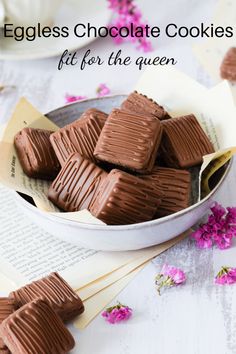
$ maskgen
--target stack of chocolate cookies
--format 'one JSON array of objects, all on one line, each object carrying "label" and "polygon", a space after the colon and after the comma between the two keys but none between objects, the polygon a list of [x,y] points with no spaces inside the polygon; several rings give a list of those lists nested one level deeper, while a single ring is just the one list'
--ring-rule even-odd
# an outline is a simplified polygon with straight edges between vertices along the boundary
[{"label": "stack of chocolate cookies", "polygon": [[8,298],[0,298],[0,353],[9,354],[30,354],[34,353],[51,354],[66,354],[74,347],[75,343],[73,338],[64,323],[72,319],[84,311],[83,303],[79,297],[58,273],[52,273],[46,277],[25,286],[9,294]]},{"label": "stack of chocolate cookies", "polygon": [[49,189],[48,198],[63,211],[78,211],[86,208],[96,217],[110,225],[122,225],[143,222],[175,213],[189,206],[191,186],[190,168],[201,164],[204,155],[214,152],[213,146],[193,114],[176,118],[171,118],[164,108],[144,95],[133,91],[122,104],[120,108],[113,109],[109,115],[93,108],[88,110],[76,121],[55,132],[48,132],[37,129],[26,128],[15,136],[15,147],[24,172],[30,177],[50,179],[53,181]]}]

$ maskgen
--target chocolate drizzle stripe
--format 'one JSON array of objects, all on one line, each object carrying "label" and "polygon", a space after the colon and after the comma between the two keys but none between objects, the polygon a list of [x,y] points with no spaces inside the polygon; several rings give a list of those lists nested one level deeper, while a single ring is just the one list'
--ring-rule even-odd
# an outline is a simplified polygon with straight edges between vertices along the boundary
[{"label": "chocolate drizzle stripe", "polygon": [[70,306],[75,307],[75,311],[78,313],[82,312],[83,308],[83,304],[78,296],[62,278],[56,273],[52,273],[47,277],[41,279],[23,287],[11,293],[10,295],[20,306],[24,305],[33,300],[39,298],[45,298],[51,305],[55,311],[60,314],[64,320],[64,311],[66,315],[65,304],[70,311]]},{"label": "chocolate drizzle stripe", "polygon": [[[16,310],[17,308],[16,304],[14,300],[9,298],[0,298],[0,324]],[[3,339],[0,336],[0,353],[3,354],[10,354],[10,352],[4,343]]]},{"label": "chocolate drizzle stripe", "polygon": [[[214,151],[213,146],[204,132],[196,119],[193,115],[188,115],[190,116],[186,116],[168,120],[162,123],[164,130],[162,147],[163,153],[164,158],[172,164],[183,167],[194,166],[192,165],[200,164],[203,156]],[[174,160],[176,157],[177,161]]]},{"label": "chocolate drizzle stripe", "polygon": [[143,114],[153,115],[159,119],[165,119],[170,118],[167,113],[162,106],[159,105],[154,101],[146,96],[135,91],[128,96],[126,100],[122,103],[121,107],[123,110],[127,110],[134,113]]},{"label": "chocolate drizzle stripe", "polygon": [[116,109],[112,111],[105,124],[95,149],[94,155],[101,160],[133,169],[139,170],[140,169],[144,169],[148,166],[150,168],[155,159],[157,149],[161,134],[161,128],[160,123],[157,118],[146,116],[138,116]]},{"label": "chocolate drizzle stripe", "polygon": [[82,156],[92,161],[95,161],[93,154],[94,149],[101,132],[103,126],[105,122],[107,115],[104,113],[94,109],[92,109],[87,111],[82,115],[80,119],[66,126],[55,133],[50,138],[61,165],[63,165],[70,154],[74,152],[78,152]]},{"label": "chocolate drizzle stripe", "polygon": [[82,158],[78,153],[72,155],[63,168],[56,179],[53,183],[49,190],[49,197],[53,202],[64,210],[73,211],[89,208],[92,201],[95,197],[102,182],[107,175],[108,174],[91,162]]},{"label": "chocolate drizzle stripe", "polygon": [[61,287],[61,280],[58,281],[56,277],[51,277],[47,278],[43,278],[38,282],[33,282],[32,284],[22,288],[12,293],[17,301],[22,305],[37,297],[44,297],[46,293],[46,298],[56,304],[63,306],[62,302],[69,301],[67,300],[73,301],[73,299],[77,299],[77,297],[73,290],[66,286]]},{"label": "chocolate drizzle stripe", "polygon": [[52,149],[48,149],[49,139],[50,133],[47,133],[43,131],[39,134],[35,131],[31,131],[31,135],[28,135],[29,142],[32,147],[34,151],[35,156],[38,162],[39,163],[43,163],[50,166],[54,162],[55,158],[54,154]]},{"label": "chocolate drizzle stripe", "polygon": [[199,129],[196,128],[199,128],[195,125],[196,129],[194,134],[192,134],[192,127],[191,127],[184,121],[183,120],[181,125],[174,124],[173,125],[171,120],[169,126],[168,130],[170,138],[175,138],[177,143],[183,139],[183,135],[182,134],[184,129],[185,139],[185,146],[181,146],[183,145],[181,144],[178,145],[178,152],[182,157],[185,160],[190,160],[194,159],[196,154],[194,149],[192,149],[192,146],[195,146],[196,150],[204,153],[208,146],[208,144],[205,144],[205,141],[201,139],[201,133],[199,133]]},{"label": "chocolate drizzle stripe", "polygon": [[138,178],[118,170],[112,170],[103,184],[101,189],[91,207],[91,212],[99,218],[109,224],[129,224],[149,220],[155,212],[157,207],[157,198],[153,195],[155,188],[149,186],[149,185]]},{"label": "chocolate drizzle stripe", "polygon": [[6,342],[8,346],[13,353],[24,353],[37,354],[41,353],[54,354],[64,354],[74,347],[74,340],[55,312],[51,309],[49,305],[43,301],[37,300],[26,305],[13,314],[7,319],[3,323],[1,330],[3,334],[6,334]]},{"label": "chocolate drizzle stripe", "polygon": [[53,179],[58,172],[60,167],[59,163],[55,154],[52,146],[50,142],[50,134],[53,132],[40,129],[28,128],[23,128],[15,137],[14,142],[19,159],[23,169],[26,174],[30,177],[48,179]]},{"label": "chocolate drizzle stripe", "polygon": [[161,184],[164,194],[160,205],[157,209],[156,216],[157,217],[168,215],[181,210],[189,206],[189,202],[191,186],[191,181],[190,172],[183,170],[178,170],[169,168],[155,167],[151,175],[143,176],[142,178],[147,181],[153,184]]}]

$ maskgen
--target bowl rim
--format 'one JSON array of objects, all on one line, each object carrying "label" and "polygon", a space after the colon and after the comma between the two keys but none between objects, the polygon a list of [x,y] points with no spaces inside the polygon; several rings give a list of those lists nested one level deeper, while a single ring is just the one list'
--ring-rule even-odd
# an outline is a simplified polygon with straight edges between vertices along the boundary
[{"label": "bowl rim", "polygon": [[[47,218],[55,221],[55,220],[62,224],[74,226],[78,226],[83,229],[89,229],[93,230],[96,229],[106,231],[127,231],[131,229],[141,229],[149,227],[153,227],[155,225],[159,225],[175,219],[192,211],[200,206],[206,202],[214,196],[225,180],[229,173],[232,167],[234,157],[231,157],[225,170],[221,178],[215,187],[211,191],[208,195],[196,203],[180,211],[173,214],[162,217],[161,218],[134,224],[122,225],[93,224],[89,223],[83,223],[75,220],[71,220],[63,218],[58,215],[48,212],[41,210],[35,206],[30,203],[16,191],[12,192],[15,194],[17,200],[26,207],[34,212],[38,213]],[[67,104],[63,106],[57,108],[45,114],[45,116],[49,118],[55,115],[59,111],[68,107],[75,106],[79,105],[84,102],[93,102],[93,101],[110,99],[118,97],[124,97],[128,94],[116,94],[98,98],[94,98],[86,99],[79,101]]]}]

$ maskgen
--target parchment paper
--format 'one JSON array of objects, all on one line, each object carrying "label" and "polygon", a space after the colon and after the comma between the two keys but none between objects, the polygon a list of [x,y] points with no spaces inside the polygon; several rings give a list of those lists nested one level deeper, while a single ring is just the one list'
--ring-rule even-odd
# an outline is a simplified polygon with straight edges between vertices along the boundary
[{"label": "parchment paper", "polygon": [[[199,61],[214,81],[215,83],[223,81],[220,76],[220,66],[223,59],[225,55],[229,48],[236,46],[235,35],[230,38],[225,37],[221,38],[210,38],[197,44],[193,46],[193,51]],[[236,21],[236,2],[233,0],[219,0],[218,3],[215,14],[214,15],[212,21],[215,25],[224,26],[232,26],[235,31]],[[229,83],[233,96],[236,105],[236,84]]]}]

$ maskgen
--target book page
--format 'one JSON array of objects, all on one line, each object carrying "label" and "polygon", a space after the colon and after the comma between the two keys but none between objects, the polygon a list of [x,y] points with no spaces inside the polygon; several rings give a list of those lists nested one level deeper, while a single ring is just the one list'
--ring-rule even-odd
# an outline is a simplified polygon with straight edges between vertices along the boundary
[{"label": "book page", "polygon": [[85,307],[86,311],[75,319],[74,324],[76,328],[80,329],[84,329],[103,309],[119,294],[138,273],[140,271],[144,268],[144,264],[124,277],[108,287],[104,289],[84,302]]},{"label": "book page", "polygon": [[1,272],[14,281],[16,286],[19,286],[35,279],[42,277],[52,271],[58,270],[60,272],[73,267],[83,261],[93,256],[96,256],[97,252],[74,246],[61,241],[39,229],[36,225],[32,224],[30,220],[19,211],[15,203],[13,193],[0,185],[0,220],[1,224],[0,237],[0,268]]},{"label": "book page", "polygon": [[79,289],[78,290],[80,296],[82,300],[86,300],[98,293],[105,288],[110,286],[125,276],[149,261],[153,258],[159,255],[182,240],[188,236],[191,231],[190,229],[175,238],[156,246],[142,251],[142,255],[134,260],[125,265],[121,267],[109,274],[104,276],[93,282]]},{"label": "book page", "polygon": [[147,260],[173,245],[178,240],[171,240],[167,243],[144,250],[125,252],[100,252],[76,246],[58,239],[50,234],[43,231],[36,225],[31,222],[18,208],[15,202],[14,193],[8,189],[0,185],[0,220],[1,224],[0,235],[0,272],[13,281],[17,288],[27,283],[40,278],[53,271],[58,271],[70,284],[75,289],[81,288],[127,264],[143,256]]},{"label": "book page", "polygon": [[78,288],[116,269],[130,261],[135,257],[139,255],[131,252],[116,253],[114,254],[99,252],[78,247],[68,243],[64,242],[45,232],[32,223],[26,216],[22,214],[15,203],[13,193],[0,185],[0,220],[1,224],[0,235],[0,271],[13,280],[16,286],[20,286],[26,283],[39,278],[53,271],[59,271],[74,288]]}]

